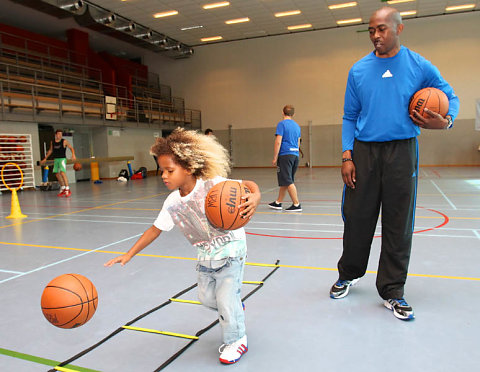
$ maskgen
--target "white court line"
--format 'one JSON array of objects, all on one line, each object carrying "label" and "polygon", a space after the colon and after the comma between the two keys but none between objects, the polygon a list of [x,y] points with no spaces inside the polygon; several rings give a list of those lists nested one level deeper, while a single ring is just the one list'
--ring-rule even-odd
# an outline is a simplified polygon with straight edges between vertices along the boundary
[{"label": "white court line", "polygon": [[275,190],[278,190],[278,187],[273,187],[275,188],[271,188],[266,190],[261,190],[261,193],[267,193],[271,192]]},{"label": "white court line", "polygon": [[270,225],[268,224],[279,225],[291,225],[312,226],[344,226],[344,224],[333,224],[313,223],[292,222],[287,222],[267,221],[252,221],[248,223],[251,224],[259,225],[264,224]]},{"label": "white court line", "polygon": [[476,236],[479,240],[480,239],[480,235],[478,231],[477,230],[473,230],[473,232]]},{"label": "white court line", "polygon": [[[330,233],[334,232],[343,233],[343,229],[335,230],[325,230],[317,229],[313,230],[309,229],[298,229],[294,227],[290,228],[284,228],[270,227],[266,228],[260,227],[252,227],[255,225],[276,225],[274,226],[282,225],[293,226],[297,225],[306,226],[318,226],[339,227],[343,227],[343,224],[331,224],[309,223],[283,222],[253,221],[252,220],[246,228],[248,230],[259,230],[280,231],[303,232],[307,232]],[[146,222],[120,221],[96,220],[87,219],[89,220],[70,218],[54,218],[53,221],[62,221],[79,222],[96,223],[119,224],[127,224],[150,225],[154,223],[152,221]],[[472,232],[477,235],[476,229],[466,228],[453,228],[444,227],[437,229],[443,231],[465,231]],[[423,226],[415,225],[416,230],[423,230],[433,228],[430,226]],[[377,226],[376,234],[381,234],[381,226],[380,222]],[[78,214],[75,216],[86,217],[91,215],[82,215]],[[113,216],[103,216],[109,218]],[[431,235],[435,237],[440,235]]]},{"label": "white court line", "polygon": [[106,245],[89,251],[85,252],[79,254],[63,260],[59,261],[46,265],[40,267],[11,277],[0,281],[0,284],[4,284],[3,283],[17,278],[26,275],[45,269],[65,262],[72,260],[99,250],[101,250],[114,245],[127,241],[142,235],[143,234],[139,234],[132,236]]},{"label": "white court line", "polygon": [[[248,232],[251,230],[258,230],[277,231],[293,233],[302,232],[330,233],[334,233],[343,234],[343,230],[325,230],[317,229],[313,230],[309,229],[294,229],[272,228],[248,227],[247,225],[246,230]],[[431,237],[440,237],[461,238],[475,238],[477,237],[466,235],[458,235],[436,234],[427,234],[423,232],[421,233],[415,233],[414,236]],[[471,231],[475,233],[475,230],[471,229],[450,229],[453,230]],[[375,235],[380,235],[382,230],[377,227],[377,230],[375,231]],[[425,228],[431,228],[429,227],[416,227],[417,231]]]},{"label": "white court line", "polygon": [[[345,224],[329,224],[313,223],[291,222],[262,221],[251,221],[246,228],[250,228],[250,226],[255,225],[272,225],[276,226],[279,225],[291,225],[312,226],[322,226],[339,227],[343,227]],[[443,231],[476,231],[471,228],[452,228],[443,226],[443,227],[436,229]],[[422,226],[416,224],[415,227],[416,230],[422,230],[432,228],[432,226]],[[300,231],[293,227],[292,229],[283,229],[272,227],[268,229],[275,230],[281,230]],[[377,230],[381,228],[381,224],[380,222],[376,224]],[[256,228],[260,230],[260,227]],[[315,231],[321,231],[320,229]]]},{"label": "white court line", "polygon": [[[77,213],[74,215],[84,217],[94,217],[115,218],[121,218],[126,219],[124,218],[139,219],[146,219],[151,220],[156,218],[154,217],[148,216],[144,217],[138,216],[130,216],[110,215],[99,215],[83,214]],[[56,213],[46,213],[32,212],[27,213],[30,215],[51,216],[56,216],[60,214]]]},{"label": "white court line", "polygon": [[0,269],[0,272],[6,273],[17,274],[22,274],[24,273],[16,271],[4,270]]},{"label": "white court line", "polygon": [[79,222],[100,223],[122,224],[133,224],[148,225],[152,225],[154,221],[148,222],[140,222],[122,221],[118,221],[98,220],[85,220],[81,219],[61,218],[52,218],[51,221],[62,221]]},{"label": "white court line", "polygon": [[454,210],[458,209],[456,207],[451,201],[443,192],[436,184],[433,180],[430,180],[430,181],[439,192],[445,199],[450,205]]}]

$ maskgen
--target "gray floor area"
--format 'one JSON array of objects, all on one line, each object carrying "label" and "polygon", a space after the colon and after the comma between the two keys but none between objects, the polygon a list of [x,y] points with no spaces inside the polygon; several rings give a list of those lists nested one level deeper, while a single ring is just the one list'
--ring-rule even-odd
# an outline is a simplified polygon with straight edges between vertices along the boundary
[{"label": "gray floor area", "polygon": [[[167,367],[165,371],[214,371],[226,368],[237,371],[382,371],[392,369],[410,371],[477,371],[480,351],[477,345],[480,322],[475,310],[479,308],[480,280],[480,167],[450,168],[422,168],[420,172],[416,225],[406,298],[416,311],[416,320],[409,322],[398,321],[383,305],[375,290],[375,275],[381,238],[374,239],[368,272],[343,300],[330,300],[328,290],[337,277],[336,264],[341,252],[342,220],[340,215],[341,181],[338,169],[299,169],[297,183],[304,213],[291,214],[269,210],[267,203],[273,201],[278,190],[273,169],[236,169],[231,176],[256,181],[263,192],[262,203],[246,228],[250,263],[273,264],[278,258],[281,267],[245,302],[249,351],[235,366],[222,366],[217,359],[221,333],[217,324]],[[69,199],[58,199],[55,192],[29,191],[19,193],[20,207],[29,218],[14,221],[5,218],[10,212],[11,194],[0,195],[0,371],[16,372],[45,371],[51,369],[42,358],[62,362],[93,345],[123,325],[167,300],[196,281],[194,250],[176,229],[165,234],[124,267],[104,268],[103,263],[117,254],[127,251],[142,232],[152,224],[168,192],[158,176],[125,184],[110,180],[98,185],[85,182],[72,185],[73,196]],[[124,330],[82,357],[72,362],[73,366],[107,372],[154,371],[189,341],[173,337],[128,330]],[[57,329],[46,321],[40,309],[40,298],[44,287],[52,278],[65,273],[77,273],[88,277],[95,285],[99,294],[99,308],[87,324],[72,330]],[[199,305],[172,303],[135,323],[138,327],[193,335],[216,319],[215,313]],[[272,271],[272,267],[247,265],[244,280],[257,281]],[[183,295],[181,299],[196,300],[195,289]],[[244,284],[244,294],[254,289],[254,285]]]}]

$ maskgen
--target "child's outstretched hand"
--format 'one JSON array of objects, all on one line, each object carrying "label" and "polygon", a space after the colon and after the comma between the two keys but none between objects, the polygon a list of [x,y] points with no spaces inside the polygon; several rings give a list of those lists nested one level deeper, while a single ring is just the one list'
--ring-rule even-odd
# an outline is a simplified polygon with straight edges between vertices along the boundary
[{"label": "child's outstretched hand", "polygon": [[261,194],[257,184],[252,181],[243,181],[242,183],[250,189],[251,193],[245,195],[241,198],[246,201],[238,206],[240,209],[244,208],[241,213],[243,218],[250,219],[254,214],[258,205],[259,205],[261,198]]},{"label": "child's outstretched hand", "polygon": [[127,254],[123,254],[125,255],[118,256],[110,260],[103,265],[106,267],[110,267],[117,263],[119,263],[123,266],[128,262],[130,261],[131,257],[130,258]]}]

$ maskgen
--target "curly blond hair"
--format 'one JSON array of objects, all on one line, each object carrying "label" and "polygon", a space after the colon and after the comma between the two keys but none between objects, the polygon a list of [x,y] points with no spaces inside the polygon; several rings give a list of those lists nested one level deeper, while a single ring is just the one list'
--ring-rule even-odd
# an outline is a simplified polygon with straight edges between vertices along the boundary
[{"label": "curly blond hair", "polygon": [[150,153],[158,158],[163,155],[170,155],[178,165],[191,172],[196,178],[209,179],[219,176],[226,177],[230,173],[231,165],[227,150],[217,141],[216,137],[204,135],[193,130],[186,130],[182,128],[176,128],[167,138],[157,138],[156,143],[151,146]]}]

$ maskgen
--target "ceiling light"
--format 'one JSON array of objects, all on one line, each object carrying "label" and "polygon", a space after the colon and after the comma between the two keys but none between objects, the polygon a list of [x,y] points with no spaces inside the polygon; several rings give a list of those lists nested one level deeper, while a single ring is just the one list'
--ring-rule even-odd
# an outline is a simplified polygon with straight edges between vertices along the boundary
[{"label": "ceiling light", "polygon": [[463,5],[453,6],[446,7],[445,11],[453,11],[460,10],[471,9],[475,7],[477,5],[473,4],[467,4]]},{"label": "ceiling light", "polygon": [[339,25],[349,24],[353,23],[357,23],[362,22],[362,18],[356,18],[352,19],[340,20],[336,22]]},{"label": "ceiling light", "polygon": [[390,5],[401,3],[410,2],[415,1],[416,0],[390,0],[386,2]]},{"label": "ceiling light", "polygon": [[415,10],[410,10],[412,11],[408,11],[400,12],[400,15],[403,17],[407,16],[416,15],[417,13],[417,11]]},{"label": "ceiling light", "polygon": [[350,7],[356,6],[358,5],[356,1],[352,2],[351,2],[339,4],[329,5],[328,8],[332,10],[335,9],[345,8]]},{"label": "ceiling light", "polygon": [[225,21],[226,24],[234,24],[239,23],[248,22],[251,20],[247,17],[243,18],[235,19]]},{"label": "ceiling light", "polygon": [[227,1],[222,2],[214,3],[204,5],[203,8],[204,9],[212,9],[220,7],[228,6],[231,4]]},{"label": "ceiling light", "polygon": [[313,26],[310,24],[301,24],[303,25],[287,26],[288,30],[296,30],[301,29],[310,28]]},{"label": "ceiling light", "polygon": [[177,15],[178,13],[178,11],[174,10],[170,10],[172,11],[168,11],[154,14],[153,17],[156,18],[166,17],[168,16]]},{"label": "ceiling light", "polygon": [[190,30],[194,29],[203,28],[203,26],[201,25],[195,25],[197,26],[192,26],[186,27],[179,29],[182,31]]},{"label": "ceiling light", "polygon": [[301,11],[299,10],[291,10],[293,11],[288,11],[276,13],[274,14],[276,18],[277,17],[282,17],[286,16],[297,15],[301,13]]},{"label": "ceiling light", "polygon": [[224,37],[221,36],[216,36],[212,37],[208,37],[199,39],[203,42],[213,41],[220,40]]}]

